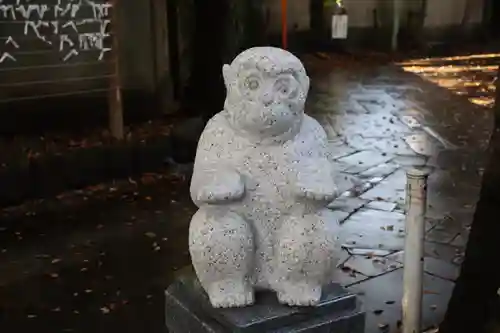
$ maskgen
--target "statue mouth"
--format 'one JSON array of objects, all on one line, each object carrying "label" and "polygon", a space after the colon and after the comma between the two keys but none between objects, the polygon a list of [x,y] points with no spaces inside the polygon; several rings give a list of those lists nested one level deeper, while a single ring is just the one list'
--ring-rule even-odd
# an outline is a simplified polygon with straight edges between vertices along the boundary
[{"label": "statue mouth", "polygon": [[256,131],[263,134],[267,133],[270,135],[278,135],[288,130],[296,120],[297,117],[292,110],[284,106],[275,104],[268,106],[260,105],[247,111],[246,115],[246,119],[248,130]]}]

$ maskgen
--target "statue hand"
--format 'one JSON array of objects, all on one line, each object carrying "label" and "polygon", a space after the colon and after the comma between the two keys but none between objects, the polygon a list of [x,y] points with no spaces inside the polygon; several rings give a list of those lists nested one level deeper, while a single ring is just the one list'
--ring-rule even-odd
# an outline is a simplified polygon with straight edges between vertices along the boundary
[{"label": "statue hand", "polygon": [[323,162],[321,161],[314,163],[316,161],[310,161],[306,160],[296,169],[295,190],[297,196],[316,201],[324,201],[329,202],[334,200],[337,194],[336,187],[334,183],[331,170],[327,168],[318,168],[317,165],[321,166]]},{"label": "statue hand", "polygon": [[330,202],[334,200],[337,196],[337,192],[334,185],[332,181],[312,181],[305,183],[298,183],[296,186],[296,192],[297,196],[308,199],[316,201],[321,201]]},{"label": "statue hand", "polygon": [[215,174],[213,181],[201,187],[197,196],[197,200],[204,203],[213,204],[223,202],[239,200],[243,197],[245,189],[240,175],[234,171],[226,171]]}]

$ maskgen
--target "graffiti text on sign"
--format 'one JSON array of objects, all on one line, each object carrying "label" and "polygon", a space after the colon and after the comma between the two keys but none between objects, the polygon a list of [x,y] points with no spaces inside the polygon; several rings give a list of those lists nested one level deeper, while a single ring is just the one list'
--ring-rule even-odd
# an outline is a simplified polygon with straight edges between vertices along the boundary
[{"label": "graffiti text on sign", "polygon": [[[22,54],[16,54],[16,50],[31,45],[37,40],[42,41],[49,48],[61,53],[61,61],[67,61],[78,56],[87,56],[93,52],[97,51],[96,60],[103,60],[106,53],[112,50],[105,43],[110,35],[108,28],[111,23],[110,16],[110,10],[112,10],[112,4],[105,2],[104,3],[90,0],[57,0],[54,4],[32,3],[36,0],[11,0],[9,4],[5,3],[6,0],[0,0],[0,19],[21,24],[23,37],[18,39],[13,36],[0,36],[0,63],[8,61],[16,61],[17,58],[22,59]],[[9,47],[4,49],[1,47]]]}]

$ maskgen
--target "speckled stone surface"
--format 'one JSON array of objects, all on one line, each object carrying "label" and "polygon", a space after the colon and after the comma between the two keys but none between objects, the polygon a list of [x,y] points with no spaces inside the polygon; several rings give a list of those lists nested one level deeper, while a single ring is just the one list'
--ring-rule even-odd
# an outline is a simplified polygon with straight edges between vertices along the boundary
[{"label": "speckled stone surface", "polygon": [[255,291],[259,289],[276,291],[279,302],[288,305],[309,306],[319,304],[323,285],[329,283],[336,262],[338,225],[334,213],[326,207],[336,197],[336,189],[326,133],[318,122],[303,113],[309,87],[309,79],[300,60],[285,50],[269,47],[258,47],[244,51],[229,65],[224,66],[223,73],[227,89],[225,108],[208,122],[199,140],[191,185],[191,197],[200,210],[192,218],[189,234],[189,245],[192,262],[201,283],[214,307],[238,307],[253,304]]},{"label": "speckled stone surface", "polygon": [[278,302],[275,293],[267,291],[256,293],[256,302],[253,306],[241,308],[220,309],[212,307],[209,300],[194,273],[187,272],[178,277],[165,293],[166,315],[166,325],[170,333],[227,333],[231,332],[248,333],[264,333],[268,332],[279,333],[317,333],[324,332],[347,333],[364,333],[365,316],[355,295],[348,292],[337,284],[332,284],[325,286],[322,298],[316,306],[310,307],[291,307],[282,305]]}]

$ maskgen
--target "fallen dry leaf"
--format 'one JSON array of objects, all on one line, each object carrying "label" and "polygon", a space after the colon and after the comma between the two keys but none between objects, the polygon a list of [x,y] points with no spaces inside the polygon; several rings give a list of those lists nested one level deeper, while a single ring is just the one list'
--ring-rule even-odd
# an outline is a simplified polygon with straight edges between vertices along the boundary
[{"label": "fallen dry leaf", "polygon": [[351,272],[352,270],[351,268],[345,265],[343,265],[340,267],[343,272]]},{"label": "fallen dry leaf", "polygon": [[390,326],[386,323],[379,323],[378,326],[379,329],[382,330],[386,329]]},{"label": "fallen dry leaf", "polygon": [[140,180],[142,184],[147,185],[151,184],[156,182],[156,179],[154,175],[152,174],[144,174],[141,178]]}]

